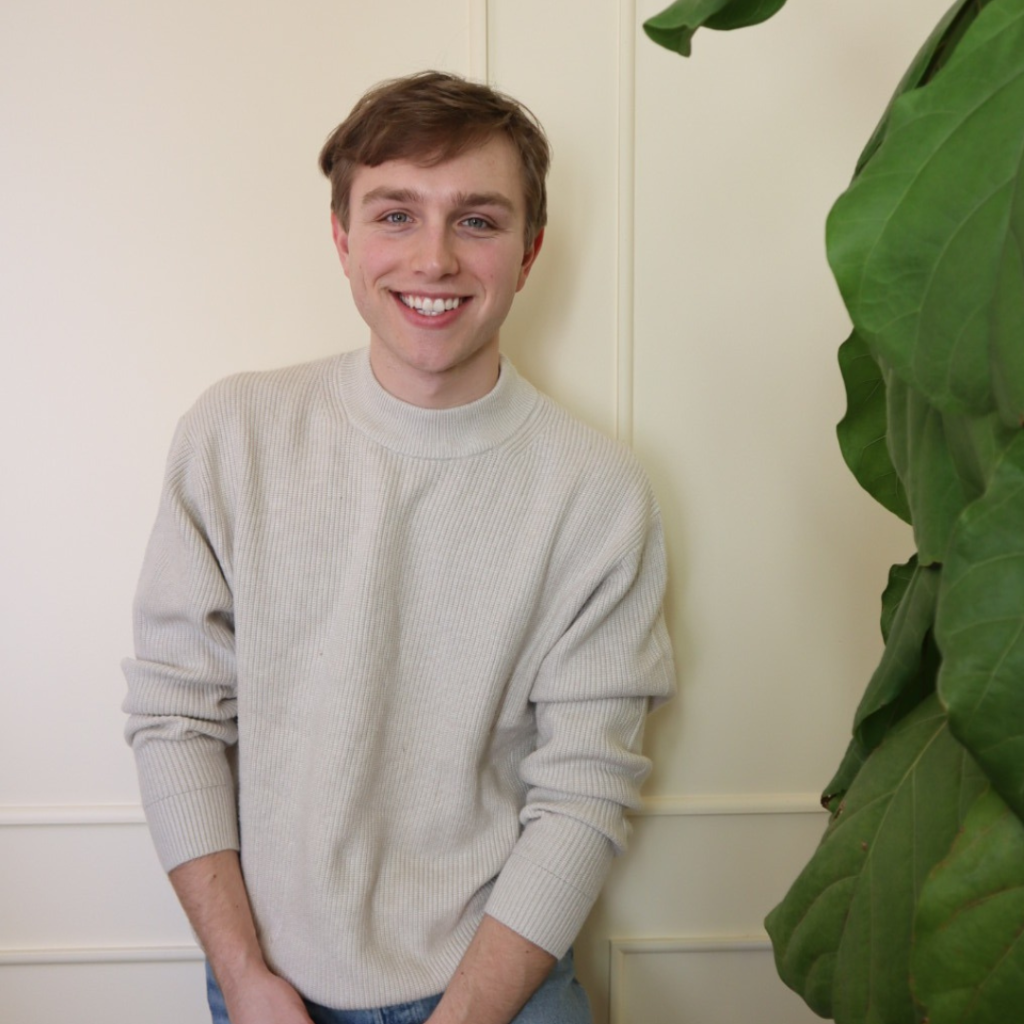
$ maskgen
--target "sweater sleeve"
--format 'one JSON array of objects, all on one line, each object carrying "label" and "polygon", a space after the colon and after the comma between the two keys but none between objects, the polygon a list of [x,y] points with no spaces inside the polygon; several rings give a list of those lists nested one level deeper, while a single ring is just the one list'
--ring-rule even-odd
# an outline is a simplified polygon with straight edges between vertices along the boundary
[{"label": "sweater sleeve", "polygon": [[612,563],[586,597],[574,619],[546,657],[532,691],[537,725],[537,748],[521,763],[520,774],[529,791],[521,817],[524,829],[491,894],[486,912],[555,956],[562,957],[575,938],[600,891],[614,855],[624,851],[629,829],[624,812],[640,807],[639,790],[651,767],[641,750],[645,716],[651,705],[667,701],[675,686],[672,656],[662,612],[666,567],[660,519],[653,508],[638,541]]},{"label": "sweater sleeve", "polygon": [[237,741],[233,607],[232,594],[218,549],[227,546],[222,503],[213,500],[208,474],[192,449],[185,425],[180,425],[172,446],[157,520],[147,549],[134,607],[135,656],[122,663],[129,688],[123,709],[130,715],[125,732],[136,759],[143,802],[156,848],[165,871],[201,855],[239,847],[236,790],[226,750]]}]

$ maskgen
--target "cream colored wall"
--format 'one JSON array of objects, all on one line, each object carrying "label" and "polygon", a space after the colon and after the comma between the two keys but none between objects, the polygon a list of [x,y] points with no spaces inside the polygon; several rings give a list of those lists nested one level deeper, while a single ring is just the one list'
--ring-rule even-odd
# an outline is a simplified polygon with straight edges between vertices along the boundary
[{"label": "cream colored wall", "polygon": [[598,1024],[791,1023],[811,1018],[775,978],[759,922],[801,865],[824,825],[814,797],[840,756],[856,701],[878,654],[876,603],[888,564],[910,554],[909,534],[861,494],[841,464],[832,429],[844,406],[834,353],[848,326],[822,254],[823,222],[890,90],[947,0],[793,2],[771,23],[743,33],[699,35],[691,62],[654,48],[636,27],[662,3],[627,0],[440,0],[139,3],[135,0],[15,0],[0,7],[0,314],[4,497],[0,510],[4,639],[0,649],[0,1018],[8,1024],[51,1024],[72,1004],[77,1024],[197,1024],[204,1019],[198,956],[151,851],[139,810],[131,760],[122,742],[120,657],[130,650],[129,606],[174,421],[204,386],[232,370],[282,365],[361,344],[365,331],[350,307],[328,238],[325,188],[314,163],[321,140],[369,82],[432,65],[489,78],[533,106],[553,136],[552,221],[542,262],[505,330],[505,347],[528,376],[594,425],[631,443],[649,469],[664,507],[673,572],[670,611],[680,668],[680,698],[653,719],[648,746],[657,763],[634,841],[578,945],[580,968],[595,998]]}]

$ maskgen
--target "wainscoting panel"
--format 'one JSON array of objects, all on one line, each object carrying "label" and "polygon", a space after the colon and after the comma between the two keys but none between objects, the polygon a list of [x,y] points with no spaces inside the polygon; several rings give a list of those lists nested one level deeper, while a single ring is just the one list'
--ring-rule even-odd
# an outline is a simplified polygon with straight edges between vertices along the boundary
[{"label": "wainscoting panel", "polygon": [[204,974],[201,963],[185,962],[124,964],[94,963],[55,966],[51,965],[6,966],[0,974],[0,1019],[6,1024],[140,1024],[209,1024],[210,1017],[206,1007]]},{"label": "wainscoting panel", "polygon": [[46,949],[175,947],[192,944],[191,931],[157,859],[145,824],[111,825],[28,826],[0,828],[0,952]]},{"label": "wainscoting panel", "polygon": [[777,976],[766,936],[696,936],[654,940],[614,940],[611,944],[611,999],[610,1024],[762,1024],[813,1024],[819,1020],[794,993],[784,987]]},{"label": "wainscoting panel", "polygon": [[[667,1015],[671,1002],[666,994],[656,1017],[644,1017],[634,1001],[647,990],[658,993],[665,988],[659,980],[633,982],[635,958],[658,954],[650,969],[671,976],[681,949],[699,951],[702,957],[692,962],[720,972],[722,963],[732,964],[733,988],[745,990],[736,1000],[746,999],[754,1005],[782,986],[775,976],[763,929],[764,916],[781,899],[819,841],[828,818],[823,811],[809,812],[804,805],[785,812],[785,795],[734,797],[729,802],[748,809],[734,813],[679,813],[634,817],[631,849],[614,867],[608,884],[575,947],[579,973],[591,996],[596,1024],[677,1024],[677,1018]],[[714,1024],[717,1020],[769,1022],[758,1015],[702,1019],[699,1015],[692,1017],[693,1024]],[[671,993],[688,990],[695,973],[689,968]],[[626,979],[628,1000],[616,993],[616,971]],[[671,949],[650,944],[651,936],[675,943]],[[714,802],[675,798],[677,807]],[[784,990],[771,996],[785,1006],[789,994]],[[703,1001],[707,994],[703,987],[694,998]],[[804,1019],[793,1015],[792,1024]]]}]

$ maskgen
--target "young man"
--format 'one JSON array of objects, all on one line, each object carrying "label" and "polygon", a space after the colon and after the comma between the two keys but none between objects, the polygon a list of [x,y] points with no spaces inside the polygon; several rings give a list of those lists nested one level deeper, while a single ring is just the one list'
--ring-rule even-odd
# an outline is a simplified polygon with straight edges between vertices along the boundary
[{"label": "young man", "polygon": [[590,1019],[567,952],[627,834],[624,817],[650,767],[640,750],[644,713],[673,689],[671,656],[661,615],[665,568],[659,517],[645,476],[625,450],[573,420],[524,381],[498,351],[499,330],[543,243],[548,146],[536,121],[515,101],[457,77],[431,72],[385,83],[364,96],[322,149],[321,167],[332,182],[332,234],[357,307],[370,329],[369,348],[303,366],[230,378],[203,395],[179,425],[136,603],[136,658],[127,660],[129,729],[155,846],[208,957],[213,1020],[235,1024],[386,1021],[488,1024],[574,1024]]}]

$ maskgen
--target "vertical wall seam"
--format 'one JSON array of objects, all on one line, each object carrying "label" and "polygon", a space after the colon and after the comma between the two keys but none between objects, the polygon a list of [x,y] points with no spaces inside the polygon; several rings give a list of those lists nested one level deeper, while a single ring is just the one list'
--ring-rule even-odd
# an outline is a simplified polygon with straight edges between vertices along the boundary
[{"label": "vertical wall seam", "polygon": [[468,0],[469,30],[469,77],[480,82],[490,82],[489,39],[489,0]]},{"label": "vertical wall seam", "polygon": [[630,447],[633,442],[634,416],[635,308],[635,179],[636,157],[636,0],[619,0],[618,107],[618,214],[616,368],[616,437]]}]

